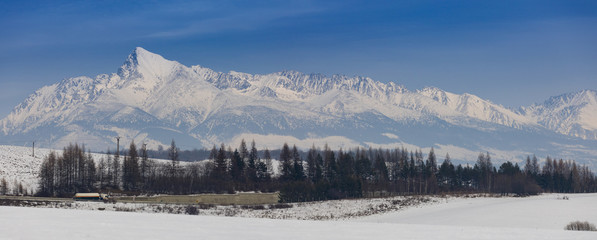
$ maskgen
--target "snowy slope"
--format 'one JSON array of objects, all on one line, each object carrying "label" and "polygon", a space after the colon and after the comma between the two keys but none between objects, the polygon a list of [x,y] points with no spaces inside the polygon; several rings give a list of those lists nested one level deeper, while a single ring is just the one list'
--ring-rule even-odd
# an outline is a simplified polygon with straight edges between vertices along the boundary
[{"label": "snowy slope", "polygon": [[558,96],[552,97],[541,104],[535,104],[529,107],[525,107],[521,109],[522,113],[546,127],[560,133],[585,139],[597,139],[597,91],[591,90],[585,90],[580,92],[565,94]]},{"label": "snowy slope", "polygon": [[[23,184],[23,186],[29,193],[33,193],[37,192],[39,171],[44,158],[52,151],[59,155],[62,154],[62,150],[55,150],[44,148],[35,148],[35,157],[32,156],[33,152],[32,148],[15,146],[0,145],[0,179],[4,177],[7,181],[10,189],[14,188],[15,182]],[[96,162],[96,166],[98,165],[100,160],[108,158],[105,154],[97,153],[91,153],[91,155]],[[152,159],[155,161],[162,162],[168,160],[156,159]],[[184,161],[183,164],[187,164]]]},{"label": "snowy slope", "polygon": [[417,92],[432,99],[448,107],[448,108],[461,113],[467,116],[475,118],[484,121],[496,123],[516,128],[521,128],[526,125],[533,125],[537,123],[526,117],[516,113],[500,105],[495,104],[487,100],[482,99],[477,96],[470,94],[464,94],[460,95],[444,91],[440,89],[428,87]]},{"label": "snowy slope", "polygon": [[[594,91],[581,100],[567,101],[561,106],[582,106],[573,111],[546,110],[536,105],[517,112],[470,94],[459,95],[432,88],[412,92],[395,83],[382,83],[366,77],[329,76],[288,71],[261,75],[236,72],[221,73],[199,66],[188,67],[137,47],[128,57],[116,73],[100,75],[94,78],[84,77],[70,78],[38,90],[12,111],[10,115],[0,121],[0,144],[22,145],[24,140],[35,140],[39,145],[54,148],[61,148],[71,142],[80,142],[96,151],[102,151],[115,144],[115,137],[119,136],[126,142],[144,142],[154,149],[161,145],[166,146],[174,138],[180,147],[188,149],[237,142],[244,137],[254,138],[262,147],[277,148],[284,141],[309,147],[314,143],[326,143],[334,147],[372,146],[394,147],[398,146],[429,147],[433,146],[463,160],[473,161],[479,151],[489,151],[499,156],[498,160],[521,160],[528,154],[549,155],[591,162],[597,145],[596,126]],[[552,122],[554,114],[565,120]],[[568,135],[582,137],[572,139]],[[263,139],[267,145],[259,143]]]}]

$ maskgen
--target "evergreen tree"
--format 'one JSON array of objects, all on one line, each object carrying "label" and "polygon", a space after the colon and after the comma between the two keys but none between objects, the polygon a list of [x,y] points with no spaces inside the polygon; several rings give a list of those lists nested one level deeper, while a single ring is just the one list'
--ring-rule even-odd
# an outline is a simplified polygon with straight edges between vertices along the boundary
[{"label": "evergreen tree", "polygon": [[389,179],[388,171],[387,166],[380,152],[379,151],[376,155],[375,162],[374,160],[373,175],[374,181],[376,185],[380,190],[384,188],[387,183]]},{"label": "evergreen tree", "polygon": [[325,144],[324,147],[323,157],[324,169],[324,174],[325,178],[328,182],[332,182],[336,178],[337,170],[336,160],[334,152],[331,150],[327,144]]},{"label": "evergreen tree", "polygon": [[366,153],[365,155],[365,150],[361,150],[363,151],[357,151],[357,158],[355,166],[355,171],[356,175],[360,178],[362,182],[366,182],[370,180],[371,178],[371,167],[372,169],[371,161],[368,159]]},{"label": "evergreen tree", "polygon": [[293,179],[293,166],[291,160],[292,162],[292,154],[288,145],[288,144],[284,143],[284,144],[281,151],[279,161],[280,159],[280,180],[284,182],[289,181]]},{"label": "evergreen tree", "polygon": [[292,155],[293,167],[292,172],[293,180],[297,181],[301,181],[304,180],[305,176],[302,159],[295,144],[294,146],[293,144]]},{"label": "evergreen tree", "polygon": [[235,149],[232,156],[231,161],[231,163],[230,174],[233,180],[238,183],[244,183],[244,178],[243,173],[245,166],[244,167],[244,162],[241,157],[239,151]]},{"label": "evergreen tree", "polygon": [[139,162],[138,152],[135,144],[133,140],[129,146],[128,157],[125,158],[123,166],[123,186],[125,190],[138,190],[137,185],[138,186],[140,181]]},{"label": "evergreen tree", "polygon": [[307,156],[307,160],[306,158],[307,164],[307,178],[313,182],[314,182],[318,181],[316,179],[316,158],[317,150],[315,149],[315,145],[312,145],[311,149],[308,151]]},{"label": "evergreen tree", "polygon": [[257,174],[258,156],[258,150],[257,152],[255,141],[251,141],[251,148],[248,157],[246,172],[246,175],[251,183],[257,182],[258,180]]},{"label": "evergreen tree", "polygon": [[425,192],[428,193],[434,193],[437,187],[437,161],[436,156],[434,152],[434,148],[432,147],[428,155],[428,157],[425,164],[427,168],[426,171],[426,175],[427,179],[425,183]]},{"label": "evergreen tree", "polygon": [[221,144],[220,148],[215,158],[214,169],[212,172],[212,178],[216,180],[217,181],[226,181],[227,179],[228,165],[226,159],[226,153],[224,144]]},{"label": "evergreen tree", "polygon": [[218,153],[218,151],[215,144],[214,146],[213,144],[213,146],[210,152],[209,159],[214,160],[215,160],[216,157]]},{"label": "evergreen tree", "polygon": [[427,166],[426,168],[425,163],[423,160],[423,155],[420,149],[417,151],[415,151],[415,155],[414,153],[416,164],[416,173],[418,181],[418,194],[423,193],[424,188],[423,190],[424,183],[426,180],[426,172]]},{"label": "evergreen tree", "polygon": [[246,143],[244,139],[242,139],[239,148],[239,154],[242,160],[246,162],[247,162],[249,155],[249,154]]},{"label": "evergreen tree", "polygon": [[446,154],[446,156],[438,171],[438,176],[439,183],[442,188],[444,191],[449,190],[453,190],[453,188],[455,184],[453,179],[455,178],[455,168],[451,161],[449,154]]},{"label": "evergreen tree", "polygon": [[266,148],[264,151],[264,155],[263,157],[265,161],[266,166],[268,171],[268,175],[273,176],[274,176],[274,172],[271,155],[270,151]]},{"label": "evergreen tree", "polygon": [[257,181],[260,182],[266,182],[270,180],[271,176],[269,173],[267,166],[265,161],[259,160],[261,161],[258,161],[256,168]]},{"label": "evergreen tree", "polygon": [[416,190],[416,185],[417,171],[417,167],[415,157],[412,151],[410,153],[408,172],[408,176],[410,184],[410,187],[407,187],[411,190],[408,192],[415,192]]}]

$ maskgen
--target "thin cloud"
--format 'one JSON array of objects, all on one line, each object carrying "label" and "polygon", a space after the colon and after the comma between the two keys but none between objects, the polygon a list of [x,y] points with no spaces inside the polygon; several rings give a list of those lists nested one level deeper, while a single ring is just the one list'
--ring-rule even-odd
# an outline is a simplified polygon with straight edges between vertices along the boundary
[{"label": "thin cloud", "polygon": [[305,8],[303,9],[275,9],[255,10],[248,12],[244,12],[223,17],[218,17],[194,21],[182,27],[165,31],[159,31],[146,36],[150,38],[171,38],[205,34],[226,32],[233,31],[248,31],[266,28],[274,24],[278,24],[277,21],[284,18],[293,17],[315,13],[323,11],[321,8]]}]

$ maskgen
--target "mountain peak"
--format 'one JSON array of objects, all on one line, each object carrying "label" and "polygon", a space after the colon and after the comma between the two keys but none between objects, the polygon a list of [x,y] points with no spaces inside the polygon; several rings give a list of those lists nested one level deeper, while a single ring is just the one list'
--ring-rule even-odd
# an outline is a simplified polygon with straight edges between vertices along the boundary
[{"label": "mountain peak", "polygon": [[561,106],[559,107],[574,105],[582,105],[591,103],[596,104],[597,102],[597,91],[588,89],[575,92],[568,93],[557,96],[550,97],[549,99],[542,103],[538,104],[535,104],[531,107],[545,106],[543,107],[552,106]]},{"label": "mountain peak", "polygon": [[597,98],[597,91],[589,89],[585,89],[580,92],[579,93],[580,96],[587,100],[595,102]]},{"label": "mountain peak", "polygon": [[158,55],[156,54],[155,54],[141,47],[136,47],[133,53],[140,54],[151,54]]},{"label": "mountain peak", "polygon": [[152,76],[157,77],[166,75],[171,73],[172,69],[178,65],[180,65],[178,62],[165,59],[162,56],[149,51],[141,47],[136,47],[132,53],[128,56],[125,62],[118,71],[119,75],[124,78],[131,77],[142,77],[138,75],[142,75],[144,77],[150,77]]}]

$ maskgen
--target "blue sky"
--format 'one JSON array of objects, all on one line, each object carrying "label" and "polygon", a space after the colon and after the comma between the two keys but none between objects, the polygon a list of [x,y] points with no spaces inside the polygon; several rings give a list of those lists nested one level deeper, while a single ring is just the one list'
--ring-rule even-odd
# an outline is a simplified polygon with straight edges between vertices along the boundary
[{"label": "blue sky", "polygon": [[551,96],[583,89],[597,89],[597,1],[411,1],[125,1],[0,1],[0,117],[6,116],[14,107],[37,89],[69,77],[115,72],[137,45],[187,65],[201,65],[219,71],[238,71],[252,73],[267,73],[285,70],[295,70],[307,73],[341,74],[367,76],[383,82],[393,81],[412,90],[433,86],[457,93],[472,93],[505,106],[516,107],[542,101]]}]

